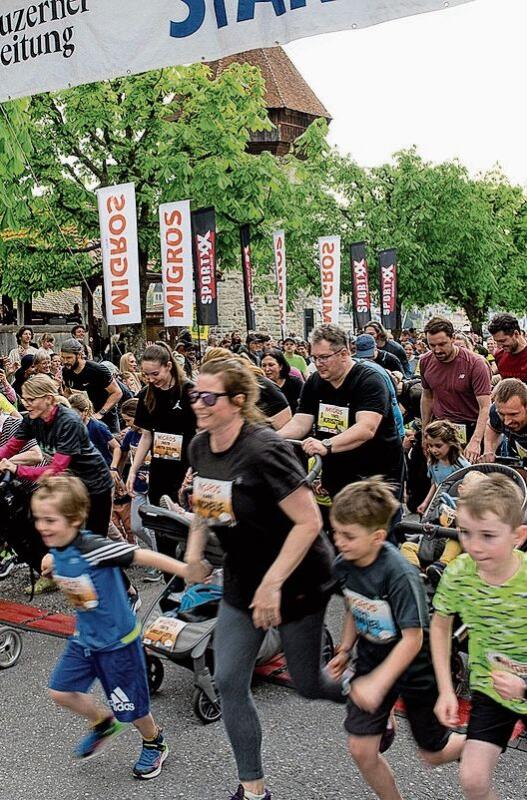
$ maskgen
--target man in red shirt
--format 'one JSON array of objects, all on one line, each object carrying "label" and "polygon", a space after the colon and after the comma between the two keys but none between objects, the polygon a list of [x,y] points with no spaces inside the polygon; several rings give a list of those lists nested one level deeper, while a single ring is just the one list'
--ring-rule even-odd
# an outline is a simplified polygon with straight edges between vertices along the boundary
[{"label": "man in red shirt", "polygon": [[456,425],[461,440],[465,447],[465,457],[472,463],[476,463],[481,453],[481,447],[488,419],[491,397],[491,379],[489,366],[483,357],[466,349],[455,345],[453,324],[448,320],[440,317],[433,317],[424,328],[430,352],[421,357],[419,365],[423,388],[421,403],[421,411],[423,432],[431,419],[446,419]]},{"label": "man in red shirt", "polygon": [[522,334],[518,320],[512,314],[499,314],[492,319],[489,325],[489,331],[493,337],[499,349],[494,354],[499,373],[502,378],[515,378],[527,383],[527,339]]}]

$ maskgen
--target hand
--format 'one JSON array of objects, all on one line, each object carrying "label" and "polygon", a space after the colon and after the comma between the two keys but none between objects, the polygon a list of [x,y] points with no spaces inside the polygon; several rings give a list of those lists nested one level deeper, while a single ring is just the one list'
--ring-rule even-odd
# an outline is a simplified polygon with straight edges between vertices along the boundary
[{"label": "hand", "polygon": [[11,461],[7,459],[2,459],[0,462],[0,471],[9,471],[14,475],[17,471],[17,465]]},{"label": "hand", "polygon": [[100,421],[101,419],[102,421],[103,416],[100,412],[96,412],[93,416],[94,416],[94,418]]},{"label": "hand", "polygon": [[2,369],[0,369],[0,384],[1,382],[4,386],[8,383],[6,374],[4,370]]},{"label": "hand", "polygon": [[312,437],[310,437],[303,441],[302,446],[305,453],[311,456],[315,455],[326,456],[328,452],[327,448],[322,444],[322,442]]},{"label": "hand", "polygon": [[481,440],[479,440],[472,438],[467,445],[464,452],[465,458],[472,464],[476,464],[480,458],[481,448]]},{"label": "hand", "polygon": [[207,560],[202,559],[202,560],[196,562],[192,562],[186,565],[185,578],[187,584],[192,584],[203,583],[207,577],[212,573],[212,567]]},{"label": "hand", "polygon": [[454,727],[459,725],[459,703],[456,695],[453,691],[440,693],[434,709],[434,712],[438,720],[446,727]]},{"label": "hand", "polygon": [[136,478],[136,473],[131,469],[130,469],[126,483],[126,490],[128,494],[132,497],[136,497],[136,493],[134,490],[134,485]]},{"label": "hand", "polygon": [[349,693],[352,700],[359,708],[369,713],[374,713],[382,703],[385,693],[375,679],[368,675],[352,680]]},{"label": "hand", "polygon": [[347,651],[343,650],[336,653],[336,655],[326,664],[326,671],[330,678],[337,681],[341,678],[349,662],[349,655]]},{"label": "hand", "polygon": [[496,459],[496,453],[487,451],[482,454],[479,458],[479,463],[494,463]]},{"label": "hand", "polygon": [[281,622],[280,605],[281,607],[281,589],[275,585],[266,584],[264,580],[256,591],[250,606],[253,612],[253,623],[256,628],[262,628],[265,630],[278,626]]},{"label": "hand", "polygon": [[503,671],[493,671],[492,676],[494,688],[501,697],[506,700],[510,700],[525,699],[526,684],[519,676]]},{"label": "hand", "polygon": [[424,512],[425,514],[427,508],[427,504],[423,502],[417,507],[416,512],[420,515],[424,515]]},{"label": "hand", "polygon": [[44,577],[49,577],[52,575],[54,563],[53,557],[49,554],[47,554],[42,558],[41,565],[41,575]]}]

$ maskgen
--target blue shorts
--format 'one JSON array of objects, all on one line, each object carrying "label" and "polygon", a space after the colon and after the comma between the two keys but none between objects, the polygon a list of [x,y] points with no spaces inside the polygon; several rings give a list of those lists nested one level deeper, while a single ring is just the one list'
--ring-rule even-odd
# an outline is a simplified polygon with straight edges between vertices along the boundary
[{"label": "blue shorts", "polygon": [[69,692],[88,693],[96,679],[100,681],[116,718],[122,722],[132,722],[147,715],[150,710],[150,702],[144,653],[140,636],[132,642],[119,649],[102,652],[86,650],[75,640],[70,639],[50,678],[49,688],[58,692]]}]

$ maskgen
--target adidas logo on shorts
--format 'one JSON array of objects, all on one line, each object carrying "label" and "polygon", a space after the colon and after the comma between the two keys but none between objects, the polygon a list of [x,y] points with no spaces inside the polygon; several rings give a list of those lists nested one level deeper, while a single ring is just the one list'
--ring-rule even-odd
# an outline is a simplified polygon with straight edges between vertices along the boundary
[{"label": "adidas logo on shorts", "polygon": [[110,704],[114,712],[135,711],[135,706],[126,694],[120,687],[116,687],[110,696]]}]

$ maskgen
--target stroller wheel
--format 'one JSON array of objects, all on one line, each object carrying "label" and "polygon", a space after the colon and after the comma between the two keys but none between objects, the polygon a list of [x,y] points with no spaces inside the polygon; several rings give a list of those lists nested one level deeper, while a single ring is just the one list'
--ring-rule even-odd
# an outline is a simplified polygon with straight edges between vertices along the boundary
[{"label": "stroller wheel", "polygon": [[334,654],[334,643],[330,631],[325,625],[323,630],[322,645],[322,662],[324,666],[333,658]]},{"label": "stroller wheel", "polygon": [[147,669],[147,677],[150,694],[155,694],[161,686],[164,678],[164,667],[161,659],[157,657],[145,652],[145,656]]},{"label": "stroller wheel", "polygon": [[193,695],[193,711],[203,724],[209,724],[218,721],[221,717],[221,709],[219,699],[214,703],[210,700],[202,689],[196,688]]},{"label": "stroller wheel", "polygon": [[12,628],[2,627],[0,630],[0,669],[5,669],[14,666],[19,659],[22,649],[22,640],[20,634]]}]

